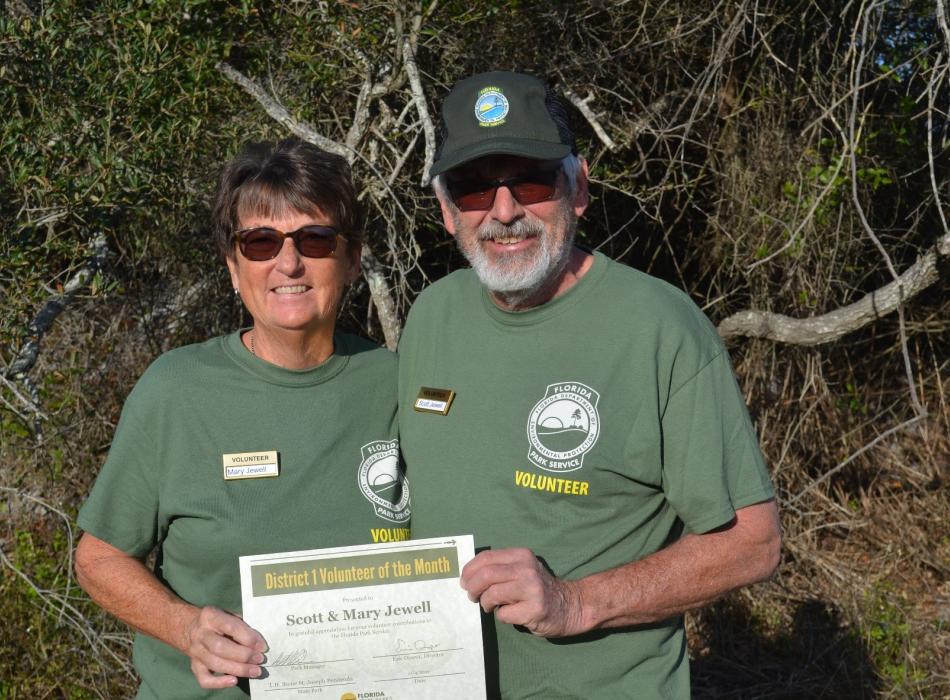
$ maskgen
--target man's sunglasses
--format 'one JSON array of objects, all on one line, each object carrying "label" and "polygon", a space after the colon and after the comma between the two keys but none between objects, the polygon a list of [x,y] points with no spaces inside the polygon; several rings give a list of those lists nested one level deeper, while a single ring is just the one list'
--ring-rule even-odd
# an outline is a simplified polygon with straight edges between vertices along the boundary
[{"label": "man's sunglasses", "polygon": [[507,187],[515,200],[522,205],[528,205],[550,200],[554,197],[560,168],[552,170],[540,170],[505,179],[482,180],[459,178],[447,178],[446,186],[453,201],[460,211],[488,210],[492,208],[498,187]]},{"label": "man's sunglasses", "polygon": [[318,225],[308,225],[294,231],[286,233],[267,227],[259,227],[241,230],[233,233],[241,254],[247,259],[253,261],[265,261],[277,257],[281,250],[285,239],[290,237],[300,255],[309,258],[324,258],[330,256],[336,248],[339,232],[333,227]]}]

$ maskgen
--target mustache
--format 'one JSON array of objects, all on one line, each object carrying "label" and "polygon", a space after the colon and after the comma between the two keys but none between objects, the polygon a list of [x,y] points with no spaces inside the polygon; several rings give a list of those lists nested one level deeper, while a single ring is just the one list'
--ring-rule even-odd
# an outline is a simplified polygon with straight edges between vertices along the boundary
[{"label": "mustache", "polygon": [[539,221],[531,221],[523,218],[517,220],[510,224],[506,224],[496,221],[490,221],[483,224],[477,229],[477,235],[479,240],[486,240],[512,236],[522,238],[533,236],[537,237],[543,235],[545,231],[544,224]]}]

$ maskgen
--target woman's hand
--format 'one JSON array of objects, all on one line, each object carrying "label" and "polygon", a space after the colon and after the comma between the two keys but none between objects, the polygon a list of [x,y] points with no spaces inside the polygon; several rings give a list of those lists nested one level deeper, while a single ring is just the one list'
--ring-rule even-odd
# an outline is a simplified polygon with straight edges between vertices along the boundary
[{"label": "woman's hand", "polygon": [[238,677],[259,677],[266,643],[261,635],[246,624],[240,617],[213,607],[199,608],[184,601],[158,580],[141,561],[86,532],[80,540],[76,553],[76,571],[79,582],[93,600],[106,610],[136,629],[181,651],[190,657],[192,671],[201,686],[209,689],[230,687],[236,684]]},{"label": "woman's hand", "polygon": [[266,644],[262,636],[238,616],[208,605],[197,611],[187,629],[187,647],[185,651],[191,659],[191,669],[201,687],[208,689],[226,688],[236,684],[238,677],[257,678],[261,673],[260,665],[264,659],[263,653],[266,649]]}]

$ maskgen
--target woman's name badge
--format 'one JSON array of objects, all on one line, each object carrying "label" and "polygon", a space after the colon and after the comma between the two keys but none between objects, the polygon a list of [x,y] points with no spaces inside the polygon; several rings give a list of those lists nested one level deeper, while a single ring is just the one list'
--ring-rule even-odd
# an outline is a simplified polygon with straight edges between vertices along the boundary
[{"label": "woman's name badge", "polygon": [[425,387],[421,387],[416,399],[413,404],[414,410],[421,412],[426,412],[444,415],[448,413],[455,396],[454,390]]},{"label": "woman's name badge", "polygon": [[274,477],[279,475],[278,451],[262,451],[260,452],[252,452],[228,454],[223,455],[224,480],[232,480]]}]

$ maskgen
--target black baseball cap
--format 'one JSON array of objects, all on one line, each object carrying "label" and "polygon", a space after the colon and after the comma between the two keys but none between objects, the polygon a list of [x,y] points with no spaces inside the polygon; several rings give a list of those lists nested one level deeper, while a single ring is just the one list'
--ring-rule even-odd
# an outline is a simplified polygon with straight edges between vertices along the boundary
[{"label": "black baseball cap", "polygon": [[442,138],[429,174],[435,176],[482,156],[498,154],[514,155],[538,159],[559,159],[577,151],[564,107],[549,88],[537,78],[521,73],[495,71],[472,76],[457,83],[444,99],[442,106]]}]

